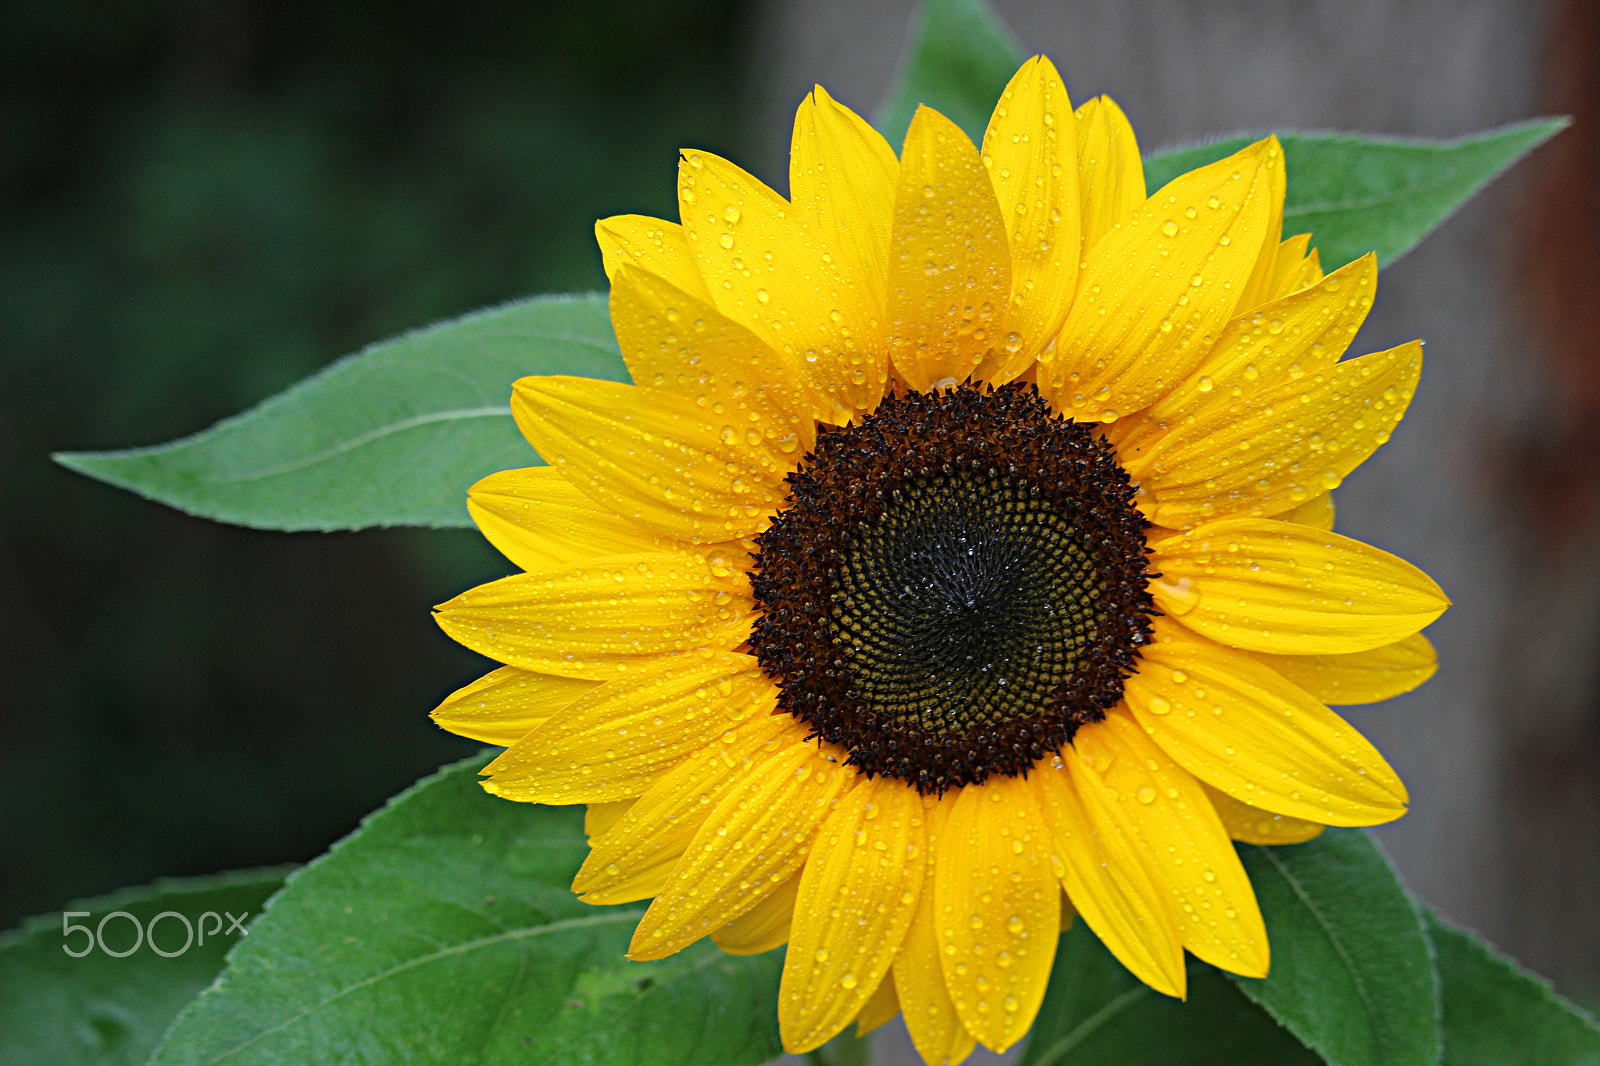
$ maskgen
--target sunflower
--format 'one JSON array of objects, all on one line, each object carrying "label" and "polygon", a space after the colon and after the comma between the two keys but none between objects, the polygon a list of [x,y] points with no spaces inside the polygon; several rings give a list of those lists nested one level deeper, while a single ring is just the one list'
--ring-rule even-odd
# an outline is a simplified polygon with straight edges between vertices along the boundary
[{"label": "sunflower", "polygon": [[1060,929],[1078,915],[1140,980],[1173,997],[1185,994],[1184,952],[1241,975],[1264,976],[1270,960],[1261,914],[1230,839],[1276,845],[1401,816],[1407,793],[1382,756],[1326,705],[1381,700],[1422,683],[1435,667],[1421,630],[1448,606],[1438,586],[1407,562],[1332,532],[1331,489],[1390,435],[1418,381],[1420,344],[1342,359],[1371,303],[1377,268],[1371,254],[1325,276],[1305,235],[1280,241],[1286,170],[1274,138],[1180,177],[1147,198],[1133,130],[1109,98],[1073,109],[1054,66],[1038,57],[1017,72],[992,115],[981,150],[939,112],[918,110],[898,157],[871,126],[816,88],[796,115],[788,200],[710,152],[684,151],[677,175],[681,224],[628,215],[598,223],[616,334],[635,384],[541,376],[518,381],[511,404],[520,428],[548,465],[493,474],[470,491],[477,526],[523,572],[464,593],[438,610],[454,639],[507,665],[448,698],[433,714],[444,728],[508,748],[485,769],[487,791],[517,801],[586,805],[590,852],[573,888],[596,905],[652,899],[631,941],[631,958],[659,959],[707,936],[732,954],[787,947],[778,1010],[785,1047],[806,1052],[856,1021],[863,1033],[900,1012],[927,1062],[960,1062],[978,1042],[1001,1051],[1023,1037],[1040,1006]]}]

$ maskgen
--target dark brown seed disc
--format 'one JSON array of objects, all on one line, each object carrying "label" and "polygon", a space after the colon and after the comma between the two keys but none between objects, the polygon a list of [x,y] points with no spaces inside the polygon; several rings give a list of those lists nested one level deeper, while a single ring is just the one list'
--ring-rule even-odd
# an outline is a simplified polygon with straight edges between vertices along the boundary
[{"label": "dark brown seed disc", "polygon": [[787,479],[792,493],[770,527],[758,537],[752,583],[761,610],[750,641],[762,667],[780,688],[780,708],[808,722],[815,736],[844,747],[862,773],[900,778],[927,794],[983,781],[991,774],[1016,775],[1070,741],[1079,725],[1099,720],[1119,698],[1155,614],[1148,592],[1143,518],[1134,507],[1129,479],[1093,428],[1053,415],[1032,385],[1015,384],[986,392],[970,386],[890,397],[857,424],[821,431],[815,449]]}]

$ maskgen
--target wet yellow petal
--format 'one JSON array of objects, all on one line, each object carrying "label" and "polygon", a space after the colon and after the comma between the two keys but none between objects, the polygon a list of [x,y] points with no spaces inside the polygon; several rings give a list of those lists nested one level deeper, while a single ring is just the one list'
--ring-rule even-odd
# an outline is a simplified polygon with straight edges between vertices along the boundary
[{"label": "wet yellow petal", "polygon": [[762,338],[771,347],[795,359],[813,393],[828,398],[825,406],[814,413],[820,420],[842,424],[854,415],[873,409],[883,394],[889,369],[882,358],[884,324],[856,273],[835,259],[825,238],[802,227],[791,204],[741,169],[709,152],[685,151],[679,169],[679,200],[683,223],[701,273],[718,309]]},{"label": "wet yellow petal", "polygon": [[1167,435],[1155,448],[1142,481],[1152,522],[1178,529],[1209,518],[1237,514],[1265,517],[1286,511],[1320,492],[1334,488],[1389,438],[1415,391],[1420,365],[1421,346],[1414,343],[1349,360],[1230,405],[1210,408]]},{"label": "wet yellow petal", "polygon": [[1165,618],[1155,620],[1155,642],[1144,649],[1138,671],[1126,681],[1125,702],[1152,738],[1187,770],[1209,784],[1253,806],[1324,824],[1350,826],[1380,824],[1403,815],[1408,796],[1402,783],[1376,749],[1351,726],[1306,693],[1252,657],[1191,636]]},{"label": "wet yellow petal", "polygon": [[470,487],[467,509],[485,538],[514,564],[525,570],[541,570],[570,564],[596,556],[654,551],[671,545],[665,538],[597,504],[549,466],[505,470],[488,476]]},{"label": "wet yellow petal", "polygon": [[1314,697],[1326,704],[1341,705],[1379,702],[1415,689],[1431,677],[1437,670],[1437,656],[1427,638],[1419,633],[1389,645],[1351,654],[1293,656],[1256,653],[1256,657]]},{"label": "wet yellow petal", "polygon": [[629,902],[658,895],[666,885],[669,874],[724,791],[770,753],[782,735],[792,732],[792,720],[777,716],[759,716],[735,726],[736,740],[731,744],[719,742],[689,756],[678,767],[659,778],[615,824],[591,844],[591,851],[572,886],[587,903],[602,904]]},{"label": "wet yellow petal", "polygon": [[857,774],[829,759],[814,743],[801,740],[810,729],[796,720],[775,750],[725,790],[636,929],[628,954],[635,960],[659,959],[676,952],[733,920],[771,893],[803,866],[817,829],[835,801],[854,783]]},{"label": "wet yellow petal", "polygon": [[859,266],[876,308],[884,307],[895,188],[900,164],[885,138],[852,111],[835,101],[818,85],[797,110],[790,157],[790,196],[801,222],[816,233],[827,235],[848,259]]},{"label": "wet yellow petal", "polygon": [[1059,934],[1059,893],[1050,836],[1028,781],[1018,777],[992,777],[982,785],[966,787],[955,801],[944,831],[957,860],[940,862],[935,874],[936,921],[946,981],[963,1024],[983,1045],[1002,1052],[1026,1034],[1042,1001]]},{"label": "wet yellow petal", "polygon": [[1304,842],[1319,835],[1325,827],[1317,823],[1270,812],[1247,804],[1202,782],[1202,787],[1232,839],[1246,843],[1262,845],[1284,845]]},{"label": "wet yellow petal", "polygon": [[983,140],[983,161],[990,175],[1007,233],[1012,272],[1010,295],[998,372],[979,371],[988,380],[1004,380],[1026,367],[1059,330],[1074,291],[1081,254],[1075,126],[1066,88],[1051,61],[1041,56],[1028,60],[1010,81],[995,109]]},{"label": "wet yellow petal", "polygon": [[862,1037],[891,1020],[901,1012],[891,971],[884,976],[877,989],[868,1000],[857,1019],[856,1034],[858,1038]]},{"label": "wet yellow petal", "polygon": [[1133,130],[1125,115],[1110,97],[1102,96],[1088,101],[1077,109],[1075,116],[1082,249],[1085,256],[1118,223],[1146,200],[1143,165]]},{"label": "wet yellow petal", "polygon": [[790,935],[801,875],[797,874],[787,879],[753,907],[720,929],[712,933],[711,937],[723,951],[736,955],[748,955],[764,953],[788,942]]},{"label": "wet yellow petal", "polygon": [[451,694],[431,714],[435,724],[456,734],[491,744],[506,746],[516,743],[543,722],[595,686],[595,681],[540,674],[511,667],[501,667]]},{"label": "wet yellow petal", "polygon": [[1342,357],[1365,318],[1377,280],[1376,257],[1369,255],[1352,263],[1319,286],[1266,305],[1230,322],[1210,354],[1188,377],[1148,409],[1126,429],[1112,427],[1121,463],[1136,479],[1146,477],[1153,462],[1165,463],[1166,476],[1181,476],[1188,471],[1161,458],[1173,439],[1190,441],[1225,421],[1239,417],[1268,390],[1297,381],[1310,386],[1313,374],[1333,366]]},{"label": "wet yellow petal", "polygon": [[767,448],[752,448],[744,441],[744,429],[712,416],[688,397],[670,391],[583,378],[532,377],[517,382],[511,406],[523,433],[549,464],[597,503],[663,534],[696,543],[723,541],[754,534],[764,527],[787,493],[782,480],[793,464]]},{"label": "wet yellow petal", "polygon": [[1239,312],[1243,313],[1272,299],[1277,281],[1277,263],[1283,226],[1283,203],[1286,190],[1286,173],[1281,146],[1274,135],[1270,140],[1276,151],[1270,153],[1263,169],[1271,184],[1270,201],[1272,212],[1263,236],[1261,248],[1253,271],[1236,305]]},{"label": "wet yellow petal", "polygon": [[[1186,982],[1181,934],[1150,856],[1135,840],[1130,824],[1098,793],[1085,797],[1068,764],[1054,769],[1042,763],[1035,767],[1036,795],[1050,830],[1061,868],[1061,882],[1072,905],[1106,947],[1131,973],[1155,990],[1178,998],[1185,996]],[[1092,803],[1095,814],[1085,808]]]},{"label": "wet yellow petal", "polygon": [[637,800],[637,796],[622,800],[587,804],[584,825],[585,834],[591,841],[602,836],[618,823]]},{"label": "wet yellow petal", "polygon": [[1275,264],[1275,271],[1270,299],[1280,299],[1322,279],[1320,260],[1315,250],[1309,248],[1311,234],[1300,234],[1283,240],[1279,246]]},{"label": "wet yellow petal", "polygon": [[1225,970],[1253,977],[1265,977],[1269,963],[1267,935],[1249,880],[1220,819],[1196,779],[1175,762],[1123,712],[1114,710],[1104,721],[1080,728],[1071,746],[1062,750],[1063,757],[1081,762],[1072,772],[1100,782],[1109,803],[1120,808],[1168,890],[1185,948],[1197,956]]},{"label": "wet yellow petal", "polygon": [[951,790],[940,800],[926,800],[929,857],[924,883],[916,901],[914,917],[892,969],[896,990],[913,1044],[927,1064],[960,1063],[974,1049],[975,1041],[960,1021],[943,972],[935,911],[935,874],[941,863],[966,861],[959,842],[951,842],[944,830],[959,792]]},{"label": "wet yellow petal", "polygon": [[1450,601],[1433,581],[1415,567],[1397,557],[1341,535],[1293,523],[1237,517],[1207,524],[1190,531],[1151,540],[1151,569],[1164,575],[1150,586],[1157,608],[1191,629],[1231,647],[1277,654],[1342,654],[1382,646],[1416,633],[1443,613]]},{"label": "wet yellow petal", "polygon": [[705,657],[698,654],[663,656],[582,695],[485,767],[489,791],[508,799],[557,805],[611,801],[640,795],[660,776],[696,749],[732,736],[735,723],[774,708],[778,691],[759,669],[753,656],[729,653]]},{"label": "wet yellow petal", "polygon": [[1323,492],[1302,504],[1275,517],[1280,520],[1295,522],[1325,531],[1333,531],[1336,511],[1330,492]]},{"label": "wet yellow petal", "polygon": [[620,676],[625,669],[643,667],[650,656],[702,648],[723,649],[739,645],[748,633],[753,611],[746,576],[735,571],[719,578],[703,553],[667,552],[597,557],[565,568],[519,574],[469,590],[439,607],[436,621],[453,639],[481,653],[524,670],[605,681]]},{"label": "wet yellow petal", "polygon": [[907,133],[895,201],[886,304],[889,349],[896,372],[913,389],[926,390],[937,384],[955,384],[968,378],[980,364],[1006,357],[1002,327],[1012,278],[1005,229],[993,188],[976,149],[958,126],[934,110],[919,106]]},{"label": "wet yellow petal", "polygon": [[1254,264],[1269,217],[1273,190],[1267,163],[1274,146],[1266,140],[1225,159],[1176,178],[1129,215],[1087,253],[1073,304],[1044,372],[1055,406],[1073,419],[1109,422],[1143,408],[1184,379],[1203,359],[1221,335]]},{"label": "wet yellow petal", "polygon": [[881,777],[863,780],[837,803],[820,828],[801,876],[779,998],[779,1021],[785,1049],[799,1054],[820,1046],[855,1019],[886,975],[916,912],[916,899],[923,886],[927,850],[923,803],[915,790],[893,779]]},{"label": "wet yellow petal", "polygon": [[710,300],[710,295],[694,261],[685,232],[678,224],[641,215],[612,216],[596,223],[595,232],[608,279],[614,281],[620,268],[627,265],[654,275],[704,302]]},{"label": "wet yellow petal", "polygon": [[788,355],[771,350],[751,332],[702,301],[694,300],[659,278],[625,267],[614,275],[610,301],[612,322],[625,360],[635,382],[673,392],[693,400],[705,422],[719,427],[720,440],[767,452],[765,467],[788,468],[813,447],[815,436],[812,401],[801,388],[802,376]]}]

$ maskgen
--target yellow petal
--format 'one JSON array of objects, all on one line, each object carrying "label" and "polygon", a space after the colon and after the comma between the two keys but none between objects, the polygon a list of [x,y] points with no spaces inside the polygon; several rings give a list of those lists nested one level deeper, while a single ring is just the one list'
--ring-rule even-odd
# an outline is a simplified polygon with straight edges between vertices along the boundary
[{"label": "yellow petal", "polygon": [[877,989],[866,1003],[857,1019],[856,1037],[861,1038],[891,1020],[901,1012],[891,972],[884,976]]},{"label": "yellow petal", "polygon": [[676,223],[639,215],[611,216],[596,223],[595,231],[607,277],[614,282],[620,267],[627,265],[654,275],[704,302],[711,298],[696,265],[684,230]]},{"label": "yellow petal", "polygon": [[584,825],[585,834],[591,841],[602,836],[618,823],[637,800],[637,796],[622,800],[587,804]]},{"label": "yellow petal", "polygon": [[1146,197],[1143,165],[1133,130],[1125,115],[1110,97],[1102,96],[1088,101],[1077,109],[1075,116],[1082,249],[1085,256],[1118,223],[1142,204]]},{"label": "yellow petal", "polygon": [[1003,324],[1012,276],[1005,229],[993,188],[976,149],[958,126],[934,110],[919,106],[906,135],[895,201],[886,305],[889,350],[898,376],[916,390],[965,381],[981,364],[993,365],[1012,354],[1004,351]]},{"label": "yellow petal", "polygon": [[926,858],[926,833],[922,800],[913,788],[888,778],[865,779],[844,796],[822,824],[801,875],[779,1000],[779,1022],[785,1049],[800,1054],[822,1045],[858,1016],[887,973],[914,917],[916,897],[923,887]]},{"label": "yellow petal", "polygon": [[1060,930],[1064,932],[1068,931],[1077,915],[1076,911],[1063,888],[1061,896],[1061,907]]},{"label": "yellow petal", "polygon": [[857,779],[856,772],[833,761],[813,743],[802,740],[809,728],[794,719],[774,751],[726,789],[636,929],[628,954],[635,960],[659,959],[679,951],[750,909],[802,867],[818,827],[834,803]]},{"label": "yellow petal", "polygon": [[859,266],[875,307],[881,309],[885,299],[895,186],[898,180],[899,162],[885,138],[852,111],[835,101],[818,85],[797,110],[790,159],[790,192],[794,208],[802,223],[816,233],[826,235],[849,260]]},{"label": "yellow petal", "polygon": [[825,407],[814,412],[819,420],[840,424],[876,406],[887,382],[882,319],[877,317],[870,292],[830,251],[827,239],[802,227],[791,204],[741,169],[709,152],[685,151],[679,169],[679,200],[683,224],[701,274],[719,310],[763,339],[771,347],[796,360],[812,393],[829,398]]},{"label": "yellow petal", "polygon": [[451,732],[490,744],[506,746],[516,743],[544,721],[596,685],[595,681],[539,674],[511,667],[501,667],[451,694],[430,714],[436,724]]},{"label": "yellow petal", "polygon": [[1376,256],[1367,255],[1344,268],[1320,286],[1263,306],[1229,323],[1209,356],[1183,381],[1153,405],[1128,429],[1113,428],[1120,461],[1133,478],[1146,478],[1153,462],[1164,463],[1167,477],[1187,473],[1183,468],[1160,457],[1174,439],[1190,442],[1225,420],[1236,418],[1268,390],[1290,382],[1311,384],[1311,374],[1331,368],[1343,355],[1366,316],[1377,279]]},{"label": "yellow petal", "polygon": [[710,935],[723,951],[735,955],[761,954],[787,943],[789,939],[801,875],[796,874],[787,879],[752,908]]},{"label": "yellow petal", "polygon": [[1314,699],[1252,657],[1188,635],[1167,619],[1156,619],[1155,642],[1144,649],[1138,672],[1127,680],[1124,695],[1127,706],[1153,739],[1186,769],[1205,782],[1256,807],[1324,824],[1350,826],[1380,824],[1403,815],[1408,796],[1402,783],[1377,750],[1351,726]]},{"label": "yellow petal", "polygon": [[1026,62],[1004,90],[983,138],[983,155],[1006,228],[1012,272],[1006,327],[1017,339],[1004,338],[1003,351],[1018,349],[1000,364],[998,373],[979,372],[988,380],[1005,380],[1028,366],[1059,330],[1074,291],[1081,254],[1075,126],[1066,89],[1050,59],[1040,56]]},{"label": "yellow petal", "polygon": [[949,814],[961,792],[952,789],[940,800],[925,799],[929,853],[924,883],[915,902],[915,915],[892,969],[897,994],[913,1044],[927,1064],[960,1063],[973,1049],[976,1043],[961,1022],[948,989],[942,967],[935,909],[935,877],[941,862],[966,862],[959,842],[951,842],[945,831]]},{"label": "yellow petal", "polygon": [[1247,843],[1262,845],[1284,845],[1304,842],[1319,835],[1325,827],[1317,823],[1270,812],[1247,804],[1201,782],[1202,787],[1232,839]]},{"label": "yellow petal", "polygon": [[1272,189],[1269,200],[1272,210],[1262,241],[1261,248],[1252,274],[1237,302],[1238,311],[1242,313],[1267,302],[1273,298],[1277,276],[1277,265],[1283,222],[1283,203],[1286,190],[1286,173],[1281,145],[1274,136],[1269,139],[1274,151],[1269,153],[1264,172],[1270,181]]},{"label": "yellow petal", "polygon": [[606,508],[668,536],[696,543],[723,541],[754,534],[764,528],[786,494],[782,479],[794,465],[766,448],[750,448],[740,430],[676,392],[591,379],[535,376],[517,382],[511,404],[520,428],[541,455],[571,483]]},{"label": "yellow petal", "polygon": [[1025,1035],[1041,1004],[1059,936],[1059,897],[1050,836],[1033,794],[1033,784],[1019,777],[991,777],[985,784],[965,787],[954,805],[944,831],[956,858],[939,862],[935,877],[937,928],[946,981],[963,1024],[979,1042],[1000,1053]]},{"label": "yellow petal", "polygon": [[519,574],[469,590],[438,608],[437,622],[453,639],[483,654],[524,670],[605,681],[644,665],[651,656],[704,648],[725,649],[739,645],[748,634],[753,609],[745,576],[735,571],[719,578],[704,555],[684,551],[596,557],[568,567]]},{"label": "yellow petal", "polygon": [[540,570],[564,566],[595,556],[653,551],[670,545],[665,538],[598,505],[550,466],[505,470],[485,477],[469,489],[468,511],[487,540],[522,570]]},{"label": "yellow petal", "polygon": [[1200,634],[1234,647],[1277,654],[1342,654],[1382,646],[1414,634],[1442,614],[1450,602],[1440,588],[1420,570],[1397,557],[1341,535],[1291,523],[1251,518],[1227,519],[1151,541],[1151,569],[1164,575],[1150,586],[1157,608]]},{"label": "yellow petal", "polygon": [[657,780],[606,834],[591,842],[591,851],[571,886],[588,904],[613,904],[654,897],[664,889],[669,873],[706,819],[714,803],[732,783],[742,778],[794,729],[788,716],[759,716],[735,726],[735,742],[714,744],[688,757],[679,766]]},{"label": "yellow petal", "polygon": [[1273,189],[1267,164],[1272,143],[1264,141],[1225,159],[1176,178],[1129,215],[1087,253],[1073,304],[1044,374],[1056,407],[1077,421],[1110,421],[1145,407],[1185,378],[1213,347],[1233,313],[1240,292],[1250,274],[1270,216]]},{"label": "yellow petal", "polygon": [[1175,762],[1123,712],[1114,710],[1102,721],[1081,728],[1062,758],[1079,761],[1072,773],[1099,784],[1110,804],[1121,809],[1169,892],[1184,946],[1196,956],[1225,970],[1251,977],[1265,977],[1269,963],[1267,935],[1252,888],[1221,820],[1194,777]]},{"label": "yellow petal", "polygon": [[1374,703],[1411,691],[1429,679],[1437,671],[1437,656],[1427,638],[1419,633],[1389,645],[1351,654],[1293,656],[1256,653],[1256,657],[1323,703],[1337,705]]},{"label": "yellow petal", "polygon": [[1061,865],[1061,882],[1073,906],[1112,954],[1139,979],[1160,993],[1181,998],[1185,994],[1186,982],[1181,935],[1161,881],[1146,850],[1135,842],[1131,824],[1098,793],[1085,796],[1068,763],[1058,770],[1041,761],[1031,777]]},{"label": "yellow petal", "polygon": [[1309,248],[1311,234],[1301,234],[1284,239],[1280,244],[1276,258],[1271,298],[1280,299],[1322,279],[1319,258],[1315,250]]},{"label": "yellow petal", "polygon": [[1286,511],[1321,491],[1331,490],[1387,440],[1415,392],[1420,366],[1421,346],[1416,343],[1350,360],[1231,404],[1209,408],[1167,435],[1155,448],[1141,483],[1148,495],[1151,521],[1178,529],[1215,515],[1246,514],[1263,518]]},{"label": "yellow petal", "polygon": [[772,350],[746,328],[660,279],[625,266],[614,275],[610,301],[612,320],[623,355],[635,382],[677,393],[694,401],[706,421],[715,423],[725,444],[731,435],[736,443],[767,453],[765,465],[788,468],[811,449],[816,435],[812,401],[802,389],[802,376],[790,356]]},{"label": "yellow petal", "polygon": [[728,736],[737,722],[773,710],[778,692],[749,655],[727,653],[705,657],[698,654],[662,656],[583,695],[499,756],[481,771],[491,778],[485,787],[506,799],[557,805],[614,801],[640,795],[661,775],[695,750]]},{"label": "yellow petal", "polygon": [[1333,531],[1336,511],[1330,492],[1323,492],[1295,508],[1274,517],[1280,520],[1291,521],[1325,531]]}]

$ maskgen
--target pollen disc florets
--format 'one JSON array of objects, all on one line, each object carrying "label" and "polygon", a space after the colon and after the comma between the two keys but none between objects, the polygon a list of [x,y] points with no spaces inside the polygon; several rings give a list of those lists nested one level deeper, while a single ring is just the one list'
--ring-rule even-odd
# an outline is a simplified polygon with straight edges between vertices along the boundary
[{"label": "pollen disc florets", "polygon": [[791,490],[785,507],[758,538],[752,587],[762,610],[750,639],[763,669],[781,687],[780,707],[812,726],[816,736],[846,748],[860,772],[901,778],[926,793],[983,781],[991,774],[1018,775],[1116,703],[1150,629],[1143,519],[1132,503],[1133,490],[1109,447],[1090,427],[1053,415],[1031,385],[1016,384],[985,392],[971,386],[891,397],[856,425],[821,431],[815,449],[787,479]]}]

